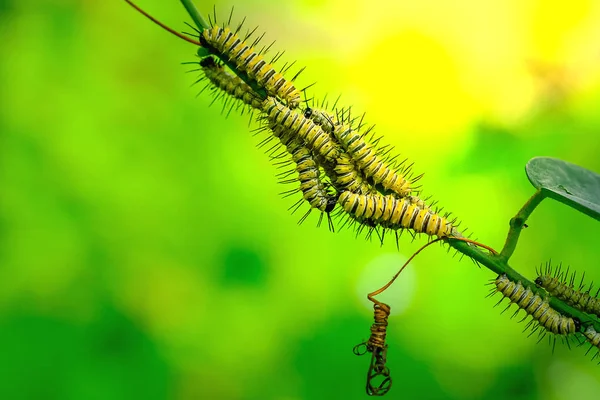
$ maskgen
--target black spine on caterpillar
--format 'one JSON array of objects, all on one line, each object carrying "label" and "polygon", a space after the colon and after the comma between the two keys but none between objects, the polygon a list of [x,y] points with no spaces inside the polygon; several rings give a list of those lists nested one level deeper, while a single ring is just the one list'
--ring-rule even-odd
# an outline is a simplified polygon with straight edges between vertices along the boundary
[{"label": "black spine on caterpillar", "polygon": [[296,89],[292,82],[285,79],[283,75],[275,70],[273,66],[265,61],[262,55],[254,49],[238,36],[237,32],[233,32],[227,27],[223,28],[215,24],[213,27],[202,31],[201,40],[203,44],[208,46],[235,64],[238,70],[244,72],[270,95],[279,97],[286,103],[289,108],[296,108],[299,104],[301,96],[300,91]]},{"label": "black spine on caterpillar", "polygon": [[578,319],[565,316],[560,313],[551,307],[548,301],[544,299],[539,295],[534,293],[530,288],[525,288],[521,282],[514,282],[509,279],[505,273],[498,276],[495,282],[496,290],[501,293],[504,297],[509,299],[511,303],[515,303],[520,309],[522,309],[543,327],[547,331],[555,334],[562,335],[573,334],[580,330],[580,322]]},{"label": "black spine on caterpillar", "polygon": [[277,125],[272,127],[273,136],[277,137],[286,148],[296,166],[300,186],[299,190],[303,193],[303,197],[312,207],[324,212],[329,213],[334,209],[337,202],[337,196],[329,193],[325,184],[321,181],[320,176],[321,175],[318,163],[316,162],[311,153],[295,135],[280,125]]},{"label": "black spine on caterpillar", "polygon": [[462,237],[453,222],[438,214],[428,207],[417,197],[408,197],[399,199],[392,195],[370,194],[362,195],[346,191],[341,193],[338,202],[347,213],[357,220],[367,220],[374,224],[393,230],[404,229],[411,229],[418,233],[424,233],[430,236],[447,237]]},{"label": "black spine on caterpillar", "polygon": [[373,192],[374,190],[368,183],[354,162],[347,153],[341,152],[336,161],[332,178],[332,182],[339,191],[348,191],[359,194],[367,194]]},{"label": "black spine on caterpillar", "polygon": [[[332,182],[338,191],[350,191],[355,193],[364,194],[372,192],[373,190],[357,166],[349,155],[345,152],[341,152],[336,161],[333,171]],[[323,131],[331,135],[333,134],[335,123],[335,117],[329,112],[317,108],[307,107],[304,112],[304,117],[311,120],[317,125],[321,127]]]},{"label": "black spine on caterpillar", "polygon": [[[341,152],[336,162],[332,182],[339,191],[348,191],[360,194],[377,193],[376,188],[372,187],[362,172],[350,156],[346,152]],[[320,108],[307,107],[304,112],[304,117],[310,119],[327,133],[333,134],[335,127],[342,125],[333,114]],[[417,196],[407,196],[408,191],[404,190],[400,195],[394,192],[391,193],[399,196],[396,197],[410,197],[412,202],[415,202],[421,208],[428,208],[424,201]]]},{"label": "black spine on caterpillar", "polygon": [[[349,191],[361,194],[367,194],[374,190],[367,181],[362,172],[347,153],[341,151],[331,172],[332,183],[338,191]],[[307,107],[304,111],[304,117],[313,121],[312,122],[321,127],[324,132],[328,133],[332,137],[336,119],[333,114],[319,108]]]},{"label": "black spine on caterpillar", "polygon": [[226,71],[223,66],[216,62],[211,56],[203,58],[200,62],[200,65],[206,77],[212,84],[234,98],[241,101],[253,108],[257,109],[261,109],[263,101],[259,95],[253,91],[253,89],[242,80],[236,76]]},{"label": "black spine on caterpillar", "polygon": [[546,273],[539,275],[535,281],[536,285],[543,287],[549,294],[562,300],[568,304],[584,312],[600,316],[600,299],[597,299],[598,291],[595,296],[590,294],[591,286],[584,293],[583,277],[578,289],[574,289],[575,274],[571,275],[570,284],[561,280],[558,267],[557,270],[558,275],[552,276],[549,262],[546,266]]},{"label": "black spine on caterpillar", "polygon": [[334,127],[336,124],[334,115],[324,110],[315,108],[307,107],[304,112],[305,118],[311,119],[314,123],[318,125],[326,132],[333,135]]},{"label": "black spine on caterpillar", "polygon": [[288,132],[292,132],[310,148],[314,151],[314,154],[322,157],[328,162],[334,162],[340,153],[337,143],[331,140],[331,137],[318,126],[309,119],[305,118],[302,113],[292,110],[279,102],[275,98],[269,97],[263,102],[263,112],[271,127],[280,126]]},{"label": "black spine on caterpillar", "polygon": [[371,179],[375,185],[379,184],[384,188],[393,192],[402,197],[408,196],[412,192],[411,183],[417,179],[409,180],[407,176],[409,167],[404,171],[400,171],[380,155],[377,150],[363,138],[368,132],[361,134],[358,128],[353,128],[350,123],[343,122],[334,125],[334,135],[343,148],[351,155],[356,164],[364,173],[366,177]]}]

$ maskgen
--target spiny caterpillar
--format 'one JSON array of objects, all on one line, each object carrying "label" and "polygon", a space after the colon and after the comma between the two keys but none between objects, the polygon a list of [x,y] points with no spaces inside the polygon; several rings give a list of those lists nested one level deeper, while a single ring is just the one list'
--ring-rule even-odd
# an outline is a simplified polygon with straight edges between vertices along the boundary
[{"label": "spiny caterpillar", "polygon": [[340,191],[348,191],[360,194],[367,194],[374,191],[368,183],[350,156],[345,152],[340,154],[335,165],[332,180],[335,187]]},{"label": "spiny caterpillar", "polygon": [[401,197],[408,196],[413,190],[410,185],[421,177],[410,180],[405,176],[409,173],[410,167],[406,168],[402,171],[385,159],[380,150],[377,150],[365,140],[365,136],[369,134],[372,128],[363,133],[358,132],[362,125],[362,118],[357,127],[354,127],[348,113],[348,121],[333,125],[333,132],[336,138],[342,146],[352,157],[357,165],[364,173],[366,177],[371,179],[374,185],[380,185],[384,188],[391,191]]},{"label": "spiny caterpillar", "polygon": [[256,52],[253,47],[258,44],[262,37],[260,37],[250,45],[246,44],[245,40],[251,35],[249,33],[245,39],[241,39],[238,35],[241,25],[233,32],[227,27],[223,28],[215,24],[211,29],[204,29],[201,34],[201,42],[204,46],[212,48],[221,55],[236,65],[238,71],[244,72],[261,87],[265,89],[269,95],[279,97],[292,109],[298,107],[301,97],[300,92],[292,83],[301,71],[290,81],[286,80],[282,73],[277,72],[271,64],[277,56],[268,64],[263,57],[264,51]]},{"label": "spiny caterpillar", "polygon": [[[285,125],[274,125],[272,130],[273,136],[279,138],[282,144],[286,147],[287,153],[292,156],[292,162],[296,164],[296,170],[300,184],[300,188],[287,192],[288,195],[301,191],[304,199],[310,204],[311,208],[300,220],[299,224],[308,217],[313,207],[328,214],[329,228],[333,231],[333,226],[329,214],[335,207],[337,200],[337,196],[331,195],[321,180],[319,167],[309,150],[302,143],[293,130],[286,129]],[[235,98],[240,100],[254,108],[263,109],[263,101],[248,85],[239,78],[230,74],[224,70],[223,66],[216,63],[213,58],[209,56],[201,60],[200,64],[207,78],[215,85],[216,89],[220,89]],[[302,199],[290,208],[296,210],[301,205]],[[296,180],[282,180],[281,183],[290,183]],[[269,139],[261,144],[266,144]],[[270,99],[276,102],[278,101],[272,98]]]},{"label": "spiny caterpillar", "polygon": [[520,309],[524,309],[527,314],[523,320],[529,315],[533,318],[526,327],[529,327],[533,321],[537,321],[539,325],[533,330],[535,331],[540,326],[549,332],[560,335],[574,334],[580,329],[580,320],[565,316],[550,307],[549,302],[533,292],[529,287],[525,288],[521,282],[515,282],[510,280],[505,273],[498,276],[494,283],[496,287],[495,291],[500,292],[503,296],[499,303],[505,298],[509,298],[510,302],[518,305],[517,314]]},{"label": "spiny caterpillar", "polygon": [[423,202],[417,197],[408,197],[399,199],[392,195],[370,194],[362,195],[346,191],[340,195],[338,202],[346,212],[360,221],[365,220],[377,225],[393,230],[406,229],[411,229],[418,233],[424,233],[431,236],[446,237],[462,237],[454,225],[454,221],[450,221],[444,216],[439,215],[430,208],[425,206]]},{"label": "spiny caterpillar", "polygon": [[[600,288],[593,296],[590,293],[593,284],[590,284],[588,288],[585,292],[583,290],[585,286],[583,282],[585,274],[583,274],[577,289],[574,288],[576,273],[574,272],[568,277],[569,273],[568,269],[562,273],[560,264],[552,273],[551,263],[547,263],[542,273],[541,268],[535,281],[536,285],[541,286],[553,296],[558,298],[564,301],[571,306],[589,314],[600,316],[600,301],[597,297],[600,292]],[[568,278],[569,283],[565,282]]]},{"label": "spiny caterpillar", "polygon": [[339,156],[340,152],[337,144],[331,140],[331,137],[312,121],[304,117],[302,113],[285,106],[272,97],[265,99],[262,110],[266,116],[262,118],[267,120],[272,129],[277,126],[281,126],[286,130],[293,132],[316,153],[328,161],[333,162]]},{"label": "spiny caterpillar", "polygon": [[200,66],[206,77],[212,84],[214,89],[219,89],[231,96],[241,101],[245,104],[255,109],[261,109],[264,100],[248,85],[238,77],[226,71],[222,65],[218,63],[210,56],[203,58],[200,62]]},{"label": "spiny caterpillar", "polygon": [[334,120],[334,116],[328,112],[324,110],[308,107],[304,111],[305,118],[311,119],[314,123],[320,126],[325,132],[329,133],[333,133],[335,124]]},{"label": "spiny caterpillar", "polygon": [[[337,118],[330,112],[323,109],[307,107],[304,112],[304,117],[310,119],[327,133],[334,134],[343,147],[352,157],[339,158],[335,169],[340,177],[341,190],[348,190],[362,194],[370,192],[362,185],[363,175],[371,180],[374,185],[380,184],[383,188],[391,191],[399,197],[406,197],[412,192],[410,185],[421,177],[414,178],[410,182],[404,176],[411,168],[406,168],[404,172],[397,171],[395,166],[391,165],[388,161],[383,159],[381,154],[383,149],[375,149],[363,139],[370,131],[360,135],[358,131],[362,124],[362,118],[357,128],[352,127],[352,121],[348,123]],[[343,116],[347,113],[349,119],[350,111],[341,110],[337,114]],[[355,178],[358,183],[351,186],[346,183]],[[369,184],[365,179],[365,184]]]},{"label": "spiny caterpillar", "polygon": [[[273,128],[273,136],[279,138],[280,142],[285,146],[287,151],[291,156],[292,162],[296,164],[297,180],[300,181],[300,188],[289,192],[289,194],[296,193],[299,189],[303,194],[303,199],[307,201],[312,208],[301,218],[300,223],[306,219],[312,209],[315,208],[327,214],[331,231],[333,228],[329,214],[335,207],[337,200],[337,196],[330,194],[327,190],[327,186],[320,180],[321,173],[318,164],[313,157],[311,152],[292,134],[279,125]],[[302,199],[291,208],[298,208],[302,202]],[[296,180],[282,180],[281,183],[291,183]],[[284,174],[289,175],[289,172]]]}]

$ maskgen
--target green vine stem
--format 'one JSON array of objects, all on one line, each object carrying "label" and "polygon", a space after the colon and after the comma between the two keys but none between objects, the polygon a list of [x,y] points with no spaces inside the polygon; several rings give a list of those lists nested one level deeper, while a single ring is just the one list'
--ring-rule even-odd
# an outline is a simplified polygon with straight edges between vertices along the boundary
[{"label": "green vine stem", "polygon": [[503,261],[507,262],[512,255],[515,249],[521,232],[529,216],[545,197],[544,193],[540,189],[530,198],[516,215],[516,216],[511,219],[509,224],[510,228],[503,248],[499,256]]},{"label": "green vine stem", "polygon": [[[500,254],[496,255],[484,252],[475,246],[460,240],[446,239],[451,247],[499,275],[504,273],[511,281],[520,281],[524,286],[529,288],[535,293],[545,297],[549,296],[545,290],[539,287],[509,266],[508,261],[515,249],[521,232],[529,216],[545,197],[539,189],[510,221],[510,227],[505,244]],[[585,326],[593,325],[596,330],[600,332],[600,319],[582,312],[554,297],[550,297],[549,302],[552,307],[561,313],[577,318],[581,321],[583,331]],[[235,73],[255,90],[262,98],[266,98],[266,92],[250,79],[247,74],[239,72],[233,63],[220,57],[214,49],[208,48],[209,52],[217,56]],[[200,14],[191,0],[180,0],[190,16],[200,31],[211,27]],[[206,55],[199,51],[201,57]]]},{"label": "green vine stem", "polygon": [[204,29],[208,29],[211,27],[208,23],[199,12],[191,0],[180,0],[182,4],[196,25],[201,32]]},{"label": "green vine stem", "polygon": [[548,296],[551,307],[563,314],[579,319],[582,327],[581,330],[583,332],[585,326],[592,325],[598,332],[600,328],[600,320],[597,316],[590,315],[570,306],[561,300],[557,298],[549,296],[547,292],[525,277],[520,274],[509,265],[507,261],[501,254],[495,255],[485,252],[474,246],[466,242],[458,240],[448,239],[449,245],[461,253],[465,255],[499,275],[506,274],[509,279],[516,282],[521,282],[524,286],[529,288],[535,293],[547,298]]}]

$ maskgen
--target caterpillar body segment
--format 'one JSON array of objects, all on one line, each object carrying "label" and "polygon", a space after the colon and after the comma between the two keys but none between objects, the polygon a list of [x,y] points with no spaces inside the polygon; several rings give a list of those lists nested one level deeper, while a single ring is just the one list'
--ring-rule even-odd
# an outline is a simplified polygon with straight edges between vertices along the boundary
[{"label": "caterpillar body segment", "polygon": [[336,160],[332,182],[333,184],[340,192],[347,191],[359,194],[367,194],[373,192],[373,190],[364,177],[361,172],[347,153],[341,152],[339,156]]},{"label": "caterpillar body segment", "polygon": [[282,104],[274,98],[270,97],[264,101],[262,108],[265,118],[268,122],[272,130],[278,126],[294,134],[319,156],[328,162],[334,163],[340,154],[340,150],[338,145],[331,139],[332,138],[310,119],[306,119],[302,113],[291,109]]},{"label": "caterpillar body segment", "polygon": [[558,280],[557,278],[546,275],[540,275],[534,282],[548,291],[551,295],[564,301],[571,306],[589,314],[600,316],[600,300],[592,295],[588,292],[583,292],[572,287]]},{"label": "caterpillar body segment", "polygon": [[329,194],[325,185],[321,180],[321,174],[319,166],[308,149],[296,138],[295,138],[280,127],[276,127],[273,131],[273,135],[279,138],[282,144],[286,147],[287,151],[291,156],[292,160],[296,165],[296,169],[300,183],[300,191],[302,191],[304,199],[309,202],[312,207],[324,212],[331,212],[335,206],[337,198]]},{"label": "caterpillar body segment", "polygon": [[335,124],[333,132],[335,137],[342,146],[352,157],[357,165],[364,173],[366,177],[371,179],[375,185],[380,185],[384,188],[395,193],[400,197],[407,197],[413,190],[411,187],[411,182],[406,175],[408,168],[403,172],[399,170],[381,155],[381,151],[377,150],[366,141],[364,137],[368,132],[362,134],[348,123]]},{"label": "caterpillar body segment", "polygon": [[[340,152],[339,156],[336,160],[333,170],[332,182],[338,191],[349,191],[361,194],[366,194],[374,191],[367,181],[362,172],[346,152]],[[307,107],[304,111],[304,117],[310,120],[331,136],[333,133],[335,125],[338,124],[337,119],[332,113],[319,108]]]},{"label": "caterpillar body segment", "polygon": [[301,94],[291,81],[286,80],[282,73],[277,72],[271,64],[265,61],[261,52],[255,51],[252,45],[249,45],[228,27],[221,27],[213,24],[212,28],[203,30],[201,36],[201,41],[212,48],[221,55],[236,65],[237,70],[244,72],[270,95],[279,97],[291,109],[295,108],[300,104]]},{"label": "caterpillar body segment", "polygon": [[591,345],[600,348],[600,333],[599,333],[595,330],[593,326],[589,325],[586,329],[585,328],[584,335]]},{"label": "caterpillar body segment", "polygon": [[308,201],[312,207],[327,213],[331,212],[335,206],[338,199],[334,196],[329,194],[326,187],[321,181],[319,168],[308,149],[294,141],[288,148],[292,155],[292,158],[297,165],[298,179],[300,182],[300,190],[302,191],[304,199]]},{"label": "caterpillar body segment", "polygon": [[498,276],[495,281],[496,291],[501,293],[504,298],[508,298],[510,302],[516,304],[519,309],[523,309],[526,313],[532,317],[532,321],[535,321],[548,332],[560,335],[565,335],[574,334],[579,331],[580,323],[578,319],[573,318],[563,315],[551,307],[548,301],[535,293],[529,288],[524,287],[521,282],[516,282],[512,281],[504,274]]},{"label": "caterpillar body segment", "polygon": [[320,126],[326,133],[332,134],[334,130],[336,123],[336,119],[334,115],[324,110],[316,108],[307,107],[304,112],[304,117],[312,120],[316,124]]},{"label": "caterpillar body segment", "polygon": [[424,233],[430,236],[447,237],[462,237],[451,220],[436,213],[430,208],[426,207],[421,200],[416,197],[408,197],[400,199],[392,195],[370,194],[363,195],[346,191],[341,193],[338,202],[343,210],[359,221],[365,220],[376,226],[378,225],[384,228],[396,230],[403,229],[410,229],[418,233]]},{"label": "caterpillar body segment", "polygon": [[[300,187],[285,193],[291,195],[301,190],[303,198],[289,208],[296,210],[300,207],[303,201],[307,201],[311,207],[302,217],[298,223],[302,223],[308,216],[313,208],[321,211],[321,216],[318,223],[319,226],[322,220],[323,212],[327,214],[329,228],[332,232],[334,229],[330,214],[334,209],[337,203],[337,194],[329,192],[327,183],[322,180],[319,165],[308,148],[291,132],[280,126],[275,126],[272,130],[273,136],[278,138],[282,145],[286,147],[286,152],[291,155],[291,163],[295,164],[295,171],[297,174],[297,179],[281,180],[281,183],[291,183],[295,181],[300,181]],[[289,176],[292,171],[288,171],[282,175]],[[289,163],[285,162],[284,165]]]},{"label": "caterpillar body segment", "polygon": [[592,284],[589,285],[588,289],[584,291],[583,275],[577,289],[575,286],[575,273],[570,274],[572,275],[568,279],[569,271],[562,273],[559,265],[553,275],[551,264],[547,263],[544,272],[540,271],[538,276],[535,281],[536,285],[544,288],[549,294],[562,300],[581,311],[598,316],[600,316],[600,299],[597,298],[600,290],[596,291],[595,295],[589,294],[592,289]]},{"label": "caterpillar body segment", "polygon": [[[596,353],[592,358],[592,360],[599,356],[600,354],[600,333],[598,333],[592,325],[588,326],[587,326],[584,332],[584,337],[585,335],[586,339],[590,344],[591,345],[586,354],[586,356],[593,347],[594,347],[598,349]],[[599,363],[600,365],[600,360]]]},{"label": "caterpillar body segment", "polygon": [[209,56],[200,61],[200,66],[206,77],[214,86],[236,99],[253,108],[259,110],[262,108],[263,100],[251,87],[238,77],[226,71],[224,67]]}]

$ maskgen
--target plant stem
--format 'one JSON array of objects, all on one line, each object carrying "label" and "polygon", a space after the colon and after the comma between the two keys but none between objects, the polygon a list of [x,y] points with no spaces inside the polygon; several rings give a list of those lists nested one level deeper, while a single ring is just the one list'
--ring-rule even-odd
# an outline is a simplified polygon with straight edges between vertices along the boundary
[{"label": "plant stem", "polygon": [[525,204],[514,217],[510,220],[509,224],[510,228],[503,248],[500,253],[499,257],[502,261],[507,262],[515,250],[521,232],[529,216],[545,197],[541,190],[538,190]]},{"label": "plant stem", "polygon": [[191,0],[180,0],[182,4],[186,9],[188,13],[195,23],[200,31],[210,28],[210,26],[207,22],[202,16]]},{"label": "plant stem", "polygon": [[[493,255],[480,250],[480,249],[466,242],[449,238],[447,240],[448,244],[459,252],[463,254],[486,267],[499,275],[506,274],[511,281],[522,283],[524,287],[530,288],[534,293],[548,299],[552,308],[564,315],[567,315],[577,319],[581,322],[581,331],[582,333],[587,325],[593,325],[596,330],[600,332],[600,319],[594,315],[587,314],[569,305],[557,298],[548,296],[547,292],[514,270],[501,255]],[[537,205],[541,200],[539,198]]]}]

